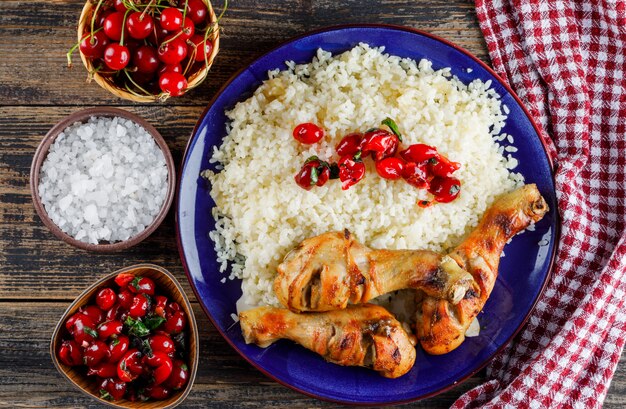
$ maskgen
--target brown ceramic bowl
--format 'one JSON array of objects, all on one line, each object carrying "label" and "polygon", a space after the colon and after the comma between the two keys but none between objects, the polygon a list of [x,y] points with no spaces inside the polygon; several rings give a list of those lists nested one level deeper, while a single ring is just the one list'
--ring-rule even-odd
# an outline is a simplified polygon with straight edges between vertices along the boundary
[{"label": "brown ceramic bowl", "polygon": [[[45,136],[34,154],[30,174],[30,186],[32,198],[36,211],[43,222],[51,231],[55,235],[65,242],[81,249],[99,252],[113,252],[127,249],[146,239],[161,223],[167,214],[174,198],[176,181],[176,173],[173,159],[165,141],[157,130],[144,119],[127,111],[115,108],[103,107],[99,108],[91,108],[75,112],[57,123]],[[124,241],[110,243],[106,242],[95,244],[88,243],[77,240],[60,229],[49,217],[42,203],[38,190],[41,167],[48,153],[50,147],[58,135],[68,127],[76,122],[86,122],[91,116],[102,117],[121,117],[132,121],[140,125],[152,136],[164,155],[168,171],[168,187],[166,196],[160,211],[150,225],[146,226],[144,230]]]},{"label": "brown ceramic bowl", "polygon": [[[102,278],[81,293],[65,312],[54,330],[50,346],[50,352],[53,363],[61,374],[82,392],[104,404],[119,408],[143,408],[147,409],[164,408],[173,408],[182,402],[188,395],[191,390],[197,372],[199,353],[199,345],[197,324],[190,303],[181,286],[171,273],[161,267],[150,264],[139,264],[116,271]],[[132,273],[150,278],[155,282],[157,293],[163,294],[179,304],[185,312],[188,319],[187,329],[188,335],[187,339],[189,376],[187,385],[183,389],[175,392],[169,399],[160,401],[152,400],[144,402],[131,402],[126,400],[110,401],[100,398],[97,383],[94,377],[87,377],[84,373],[84,367],[73,367],[67,366],[60,362],[57,356],[57,352],[63,339],[70,339],[65,326],[65,321],[82,306],[95,303],[95,295],[100,289],[107,287],[118,288],[114,281],[115,277],[122,272]]]}]

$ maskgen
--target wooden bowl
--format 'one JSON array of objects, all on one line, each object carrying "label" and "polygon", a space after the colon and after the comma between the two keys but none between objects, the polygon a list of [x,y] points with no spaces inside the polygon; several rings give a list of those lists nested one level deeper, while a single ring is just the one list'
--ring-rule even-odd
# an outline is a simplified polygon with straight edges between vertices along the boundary
[{"label": "wooden bowl", "polygon": [[[140,264],[118,270],[103,277],[80,294],[64,313],[53,332],[50,347],[50,355],[55,366],[60,373],[75,386],[85,394],[97,400],[101,403],[118,408],[144,408],[148,409],[161,408],[173,408],[182,402],[188,395],[191,390],[197,372],[199,353],[199,345],[197,324],[190,303],[181,286],[172,274],[164,268],[150,264]],[[64,337],[69,338],[65,325],[66,320],[82,306],[95,303],[94,299],[97,292],[104,287],[118,288],[113,281],[117,275],[124,272],[131,273],[151,278],[155,283],[158,293],[166,295],[182,307],[188,317],[188,357],[189,379],[185,388],[175,393],[169,398],[161,401],[151,400],[144,402],[132,402],[125,400],[109,401],[99,397],[97,383],[94,377],[88,377],[80,370],[84,367],[72,367],[64,365],[57,357],[57,352]]]},{"label": "wooden bowl", "polygon": [[[115,108],[101,107],[103,108],[91,108],[75,112],[57,123],[45,136],[34,154],[30,174],[30,186],[32,199],[36,210],[43,223],[50,229],[52,233],[65,242],[81,249],[99,252],[113,252],[127,249],[137,244],[146,238],[161,224],[168,212],[174,198],[176,183],[176,174],[174,162],[167,144],[158,131],[144,119],[127,111]],[[138,234],[126,240],[112,243],[93,244],[77,240],[60,229],[49,217],[44,207],[39,194],[39,182],[41,167],[48,153],[50,147],[58,135],[68,127],[76,122],[86,122],[91,116],[102,117],[122,117],[130,120],[140,125],[152,136],[164,155],[168,172],[168,187],[166,196],[161,209],[151,224]]]},{"label": "wooden bowl", "polygon": [[[121,98],[137,102],[154,102],[158,101],[162,102],[169,98],[168,94],[158,95],[136,95],[119,86],[111,79],[96,72],[92,61],[88,58],[79,50],[80,57],[89,74],[89,78],[93,78],[100,86],[114,95]],[[209,0],[202,0],[207,6],[209,13],[210,24],[214,25],[213,31],[208,38],[213,46],[211,54],[207,58],[208,64],[187,76],[188,82],[188,91],[202,83],[206,77],[219,50],[220,28],[218,24],[216,15]],[[79,43],[90,30],[91,19],[97,3],[87,0],[80,15],[77,33]]]}]

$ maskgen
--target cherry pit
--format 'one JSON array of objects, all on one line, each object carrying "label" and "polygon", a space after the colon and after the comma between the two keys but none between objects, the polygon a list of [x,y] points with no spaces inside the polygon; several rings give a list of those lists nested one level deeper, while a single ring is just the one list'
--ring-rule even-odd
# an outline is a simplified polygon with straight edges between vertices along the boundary
[{"label": "cherry pit", "polygon": [[[392,180],[402,179],[417,189],[426,189],[432,199],[417,201],[419,207],[428,207],[436,203],[447,203],[456,199],[460,193],[461,181],[452,175],[461,167],[460,163],[452,161],[437,151],[435,147],[424,144],[413,144],[399,151],[402,137],[397,125],[390,117],[382,121],[384,128],[372,128],[363,133],[355,132],[344,136],[335,147],[340,160],[330,163],[315,156],[309,157],[294,178],[296,183],[305,190],[309,190],[316,186],[323,186],[328,180],[337,179],[341,181],[343,190],[347,190],[365,177],[366,167],[363,160],[370,155],[374,161],[376,171],[381,178]],[[294,139],[304,144],[315,144],[324,138],[324,129],[313,123],[303,123],[296,126],[293,132]]]}]

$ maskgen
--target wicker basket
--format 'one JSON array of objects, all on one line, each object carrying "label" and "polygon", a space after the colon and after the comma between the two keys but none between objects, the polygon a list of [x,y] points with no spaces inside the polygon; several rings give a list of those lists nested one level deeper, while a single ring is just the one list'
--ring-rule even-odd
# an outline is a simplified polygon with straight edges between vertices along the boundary
[{"label": "wicker basket", "polygon": [[[137,102],[149,102],[164,101],[168,97],[167,95],[159,97],[158,95],[148,96],[140,96],[129,92],[125,89],[120,87],[110,79],[95,72],[92,62],[79,51],[82,62],[95,81],[103,88],[113,94],[121,98]],[[217,17],[209,0],[202,0],[207,6],[209,11],[210,21],[215,24],[215,28],[208,39],[213,45],[212,51],[208,58],[208,64],[199,70],[188,75],[188,89],[191,89],[200,84],[206,77],[215,57],[219,50],[219,27],[217,24]],[[89,27],[95,6],[90,0],[87,0],[80,16],[77,34],[79,42],[88,33]]]}]

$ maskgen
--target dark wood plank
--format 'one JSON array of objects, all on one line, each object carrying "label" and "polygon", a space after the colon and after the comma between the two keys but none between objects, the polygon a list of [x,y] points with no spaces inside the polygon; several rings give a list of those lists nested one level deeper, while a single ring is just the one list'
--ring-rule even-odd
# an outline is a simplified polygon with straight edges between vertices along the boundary
[{"label": "dark wood plank", "polygon": [[[0,364],[0,407],[27,406],[50,407],[93,406],[93,402],[78,392],[56,372],[48,353],[49,338],[55,325],[68,303],[62,302],[0,302]],[[183,407],[208,407],[217,408],[250,407],[303,408],[337,406],[312,399],[291,390],[269,379],[246,362],[225,342],[204,315],[198,305],[194,304],[195,313],[198,320],[201,336],[199,372],[193,389]],[[472,379],[437,397],[417,403],[412,407],[435,408],[447,408],[462,393],[480,382],[479,378]]]},{"label": "dark wood plank", "polygon": [[[222,47],[207,81],[184,98],[170,99],[166,105],[189,105],[206,104],[215,91],[235,72],[265,52],[287,39],[313,29],[331,25],[351,23],[383,23],[404,25],[423,29],[451,40],[486,60],[486,49],[478,28],[471,0],[434,0],[418,2],[410,0],[399,0],[371,3],[355,0],[345,2],[301,0],[262,1],[240,0],[232,2],[223,20]],[[0,77],[0,105],[83,104],[87,105],[106,104],[133,104],[114,98],[95,83],[85,86],[86,72],[76,56],[73,70],[67,70],[65,54],[76,40],[76,25],[82,6],[82,1],[66,0],[47,1],[39,0],[26,3],[14,0],[2,0],[3,17],[0,21],[0,53],[2,57]],[[224,0],[214,1],[217,9],[221,8]]]}]

